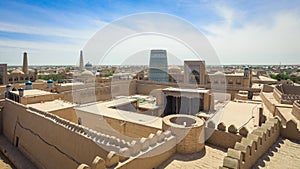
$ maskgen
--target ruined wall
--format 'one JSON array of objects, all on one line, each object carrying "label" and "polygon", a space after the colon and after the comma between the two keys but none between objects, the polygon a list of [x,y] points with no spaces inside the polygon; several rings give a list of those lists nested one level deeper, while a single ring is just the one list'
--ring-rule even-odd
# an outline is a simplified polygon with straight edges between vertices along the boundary
[{"label": "ruined wall", "polygon": [[234,149],[230,148],[228,149],[227,156],[224,157],[223,164],[222,168],[244,169],[251,168],[251,166],[255,164],[258,159],[275,143],[280,134],[280,123],[279,119],[275,118],[271,118],[273,119],[270,119],[260,127],[256,129],[250,134],[245,138],[242,138],[241,142],[237,142],[234,147]]},{"label": "ruined wall", "polygon": [[[97,140],[108,140],[112,141],[117,139],[89,130],[91,129],[82,127],[51,114],[43,112],[35,112],[28,109],[24,106],[6,99],[5,101],[0,103],[5,107],[1,112],[2,118],[3,135],[24,154],[40,168],[54,169],[59,168],[75,168],[82,163],[91,164],[93,159],[97,156],[106,159],[109,152],[100,147],[94,140],[93,138],[97,138]],[[120,146],[109,145],[112,150],[116,150],[120,148]]]}]

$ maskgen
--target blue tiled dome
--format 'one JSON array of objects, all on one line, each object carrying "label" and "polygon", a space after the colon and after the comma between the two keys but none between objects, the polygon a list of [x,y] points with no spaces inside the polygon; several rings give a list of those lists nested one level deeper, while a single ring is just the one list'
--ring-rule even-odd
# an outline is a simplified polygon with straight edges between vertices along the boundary
[{"label": "blue tiled dome", "polygon": [[32,82],[31,81],[27,81],[26,83],[25,81],[25,85],[32,85]]},{"label": "blue tiled dome", "polygon": [[53,83],[53,81],[54,80],[50,79],[46,82],[49,83]]}]

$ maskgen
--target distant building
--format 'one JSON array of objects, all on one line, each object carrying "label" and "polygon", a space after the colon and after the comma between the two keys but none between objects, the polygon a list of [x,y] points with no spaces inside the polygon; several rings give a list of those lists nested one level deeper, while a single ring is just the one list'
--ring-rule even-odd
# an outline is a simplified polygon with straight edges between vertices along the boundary
[{"label": "distant building", "polygon": [[20,83],[28,81],[35,81],[37,78],[37,70],[34,71],[36,72],[29,72],[28,67],[28,61],[27,54],[28,53],[24,52],[23,57],[23,66],[22,70],[16,69],[9,73],[8,71],[7,73],[7,64],[0,64],[0,85],[2,85],[10,83]]},{"label": "distant building", "polygon": [[7,74],[7,64],[0,64],[0,85],[7,84],[8,81],[7,76],[8,72]]},{"label": "distant building", "polygon": [[205,61],[197,60],[195,61],[184,61],[184,82],[187,83],[201,84],[205,84],[205,76],[206,72]]},{"label": "distant building", "polygon": [[148,75],[149,81],[165,82],[167,82],[169,81],[168,72],[168,67],[167,54],[166,50],[151,50],[150,56],[149,71],[149,77]]},{"label": "distant building", "polygon": [[93,65],[89,62],[85,64],[85,69],[91,71],[93,69]]}]

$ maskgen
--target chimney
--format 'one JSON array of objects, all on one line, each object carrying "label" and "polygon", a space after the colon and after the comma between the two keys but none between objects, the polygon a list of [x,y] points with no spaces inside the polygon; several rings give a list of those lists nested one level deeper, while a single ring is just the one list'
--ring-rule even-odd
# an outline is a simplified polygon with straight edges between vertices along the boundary
[{"label": "chimney", "polygon": [[28,69],[28,65],[27,54],[25,51],[23,54],[23,70],[24,74],[29,74]]}]

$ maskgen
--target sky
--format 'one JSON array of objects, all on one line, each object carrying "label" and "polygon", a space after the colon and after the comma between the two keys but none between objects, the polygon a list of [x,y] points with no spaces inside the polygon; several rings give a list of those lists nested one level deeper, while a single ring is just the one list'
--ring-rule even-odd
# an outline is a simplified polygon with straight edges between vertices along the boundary
[{"label": "sky", "polygon": [[[104,0],[37,0],[0,0],[0,63],[6,63],[9,65],[22,65],[22,53],[27,51],[30,65],[74,65],[78,63],[80,49],[88,49],[87,45],[92,37],[108,25],[127,16],[139,13],[152,12],[164,13],[176,17],[181,18],[199,30],[208,40],[215,52],[221,64],[300,64],[300,1],[296,0],[292,0],[287,3],[283,0],[271,1],[273,0],[234,0],[230,1],[188,0],[171,1],[169,0],[122,1]],[[107,64],[120,64],[118,56],[114,56],[105,63]],[[181,25],[176,25],[172,31],[176,31],[182,34],[188,34],[189,32],[182,29]],[[147,25],[147,17],[142,24]],[[141,48],[137,53],[145,53]],[[197,47],[201,49],[201,43]],[[100,61],[94,61],[95,65]],[[90,57],[85,55],[85,59]],[[176,55],[175,51],[171,54]]]}]

